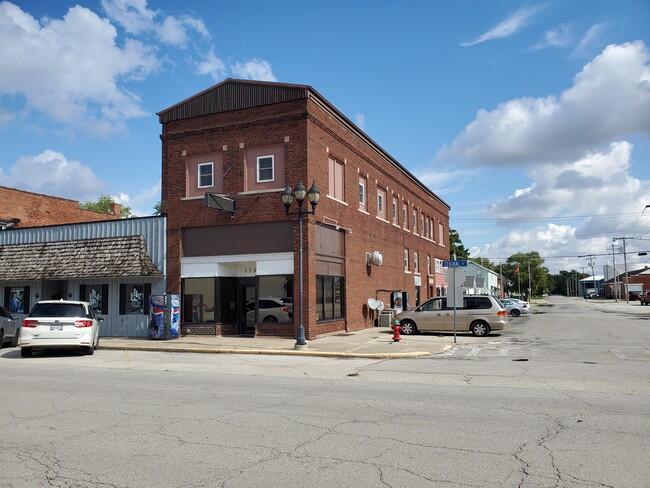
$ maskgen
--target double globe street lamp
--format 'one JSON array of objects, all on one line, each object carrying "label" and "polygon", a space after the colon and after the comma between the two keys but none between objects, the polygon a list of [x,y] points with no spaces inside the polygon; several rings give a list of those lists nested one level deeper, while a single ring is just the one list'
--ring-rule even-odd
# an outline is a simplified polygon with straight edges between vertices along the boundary
[{"label": "double globe street lamp", "polygon": [[[314,181],[308,192],[300,180],[294,189],[289,186],[286,187],[281,196],[285,209],[286,216],[297,215],[299,226],[299,324],[294,349],[301,349],[306,347],[305,332],[303,321],[303,218],[311,214],[315,214],[315,209],[320,197],[320,192],[317,188]],[[303,210],[303,203],[306,196],[311,206],[311,211],[307,210]],[[290,208],[294,200],[298,203],[298,212],[290,212]]]}]

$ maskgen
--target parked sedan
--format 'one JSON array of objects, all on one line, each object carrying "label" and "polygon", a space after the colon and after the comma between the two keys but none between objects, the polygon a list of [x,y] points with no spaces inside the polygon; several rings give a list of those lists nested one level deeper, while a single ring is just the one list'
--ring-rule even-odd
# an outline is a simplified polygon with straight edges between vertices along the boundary
[{"label": "parked sedan", "polygon": [[79,348],[84,350],[86,354],[92,355],[99,344],[99,322],[104,319],[96,316],[89,302],[58,300],[60,301],[39,301],[32,309],[28,316],[23,320],[20,338],[21,354],[24,358],[31,356],[33,350],[69,348]]},{"label": "parked sedan", "polygon": [[508,313],[514,317],[518,317],[522,314],[527,314],[531,311],[528,303],[520,300],[512,299],[501,299],[500,301],[504,304]]},{"label": "parked sedan", "polygon": [[[285,323],[290,322],[289,310],[286,304],[281,299],[269,297],[270,298],[260,298],[258,302],[259,318],[259,322],[274,322]],[[250,325],[255,323],[255,301],[249,301],[246,305],[246,322]]]},{"label": "parked sedan", "polygon": [[13,316],[5,307],[0,306],[0,348],[2,348],[5,343],[9,343],[12,347],[16,347],[17,345],[20,332],[20,328],[17,322],[17,317]]}]

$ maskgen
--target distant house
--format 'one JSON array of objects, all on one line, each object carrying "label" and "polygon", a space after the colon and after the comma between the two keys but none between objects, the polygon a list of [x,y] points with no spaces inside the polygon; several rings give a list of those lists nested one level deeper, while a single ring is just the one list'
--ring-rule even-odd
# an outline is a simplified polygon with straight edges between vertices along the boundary
[{"label": "distant house", "polygon": [[496,297],[500,297],[500,287],[499,274],[470,260],[467,264],[466,273],[466,279],[463,285],[465,294],[482,295],[491,295]]},{"label": "distant house", "polygon": [[93,211],[80,208],[78,201],[34,193],[0,186],[0,231],[22,228],[96,221],[116,220],[121,218],[121,205],[113,204],[110,213]]}]

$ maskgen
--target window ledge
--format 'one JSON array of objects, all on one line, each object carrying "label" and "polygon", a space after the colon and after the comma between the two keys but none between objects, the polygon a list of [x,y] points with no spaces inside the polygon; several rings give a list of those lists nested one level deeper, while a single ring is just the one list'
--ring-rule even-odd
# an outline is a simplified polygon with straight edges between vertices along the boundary
[{"label": "window ledge", "polygon": [[389,222],[390,224],[390,222],[379,216],[376,216],[376,219],[388,224]]},{"label": "window ledge", "polygon": [[247,195],[258,194],[273,193],[281,191],[284,191],[285,188],[275,188],[273,189],[255,190],[239,192],[238,191],[237,195]]},{"label": "window ledge", "polygon": [[366,211],[360,208],[359,207],[358,211],[366,215],[368,215],[370,214]]},{"label": "window ledge", "polygon": [[327,198],[341,204],[348,206],[348,204],[344,201],[334,197],[330,195],[326,195]]},{"label": "window ledge", "polygon": [[196,200],[200,199],[204,199],[205,198],[202,194],[202,196],[191,196],[181,197],[180,200],[183,201]]}]

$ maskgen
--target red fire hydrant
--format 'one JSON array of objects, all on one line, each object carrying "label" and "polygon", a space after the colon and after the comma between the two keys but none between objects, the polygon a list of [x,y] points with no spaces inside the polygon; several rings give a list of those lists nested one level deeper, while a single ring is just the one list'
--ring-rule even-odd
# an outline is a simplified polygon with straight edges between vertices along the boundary
[{"label": "red fire hydrant", "polygon": [[393,335],[393,340],[396,342],[400,341],[401,337],[400,338],[401,327],[398,319],[395,319],[392,326],[394,334]]}]

